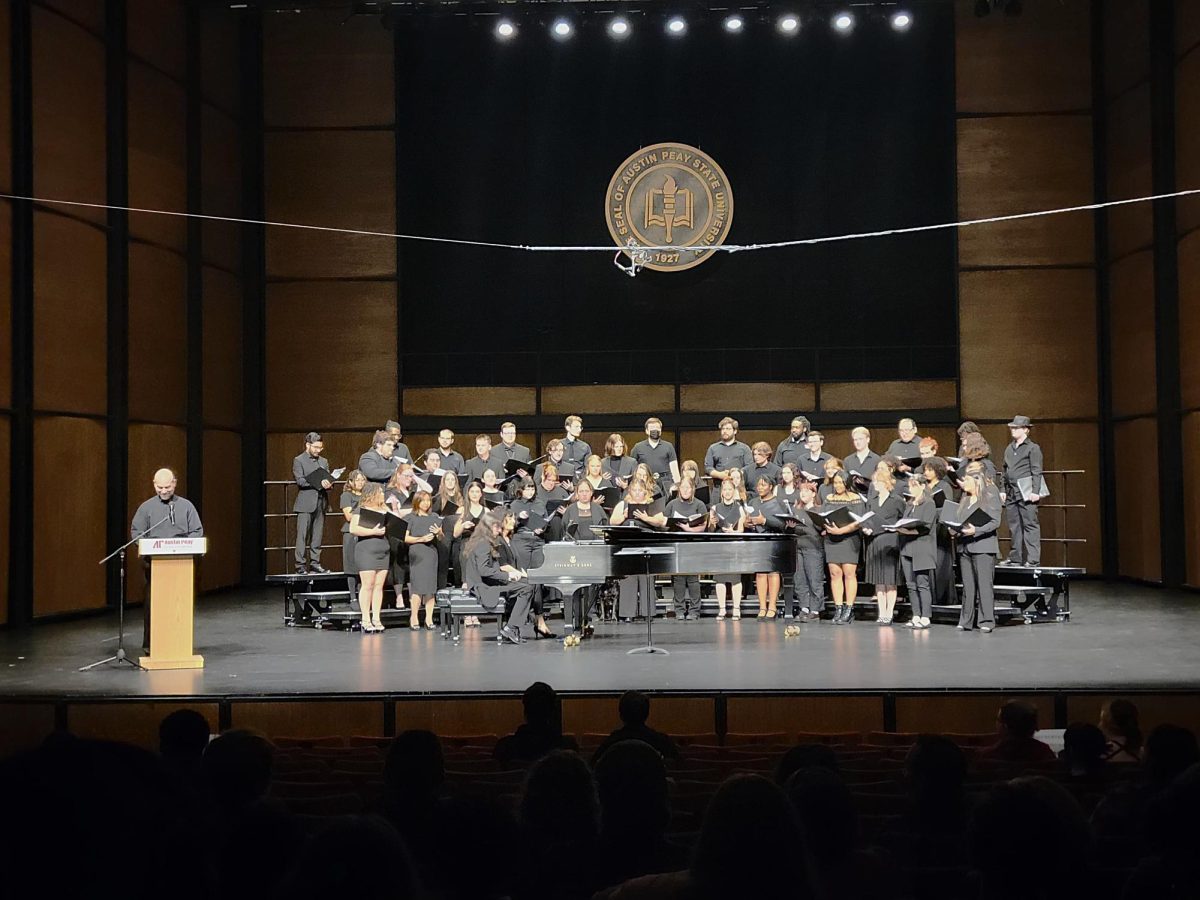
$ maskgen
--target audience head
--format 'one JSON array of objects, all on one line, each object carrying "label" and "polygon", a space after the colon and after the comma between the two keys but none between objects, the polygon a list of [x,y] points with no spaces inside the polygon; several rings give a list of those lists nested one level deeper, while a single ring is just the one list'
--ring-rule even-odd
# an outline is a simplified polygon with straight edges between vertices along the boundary
[{"label": "audience head", "polygon": [[546,755],[533,765],[526,779],[519,809],[519,818],[527,838],[560,843],[593,840],[597,834],[599,815],[597,795],[591,772],[585,762],[573,751],[557,750]]},{"label": "audience head", "polygon": [[1126,751],[1136,756],[1141,750],[1143,743],[1143,736],[1139,726],[1138,707],[1130,701],[1123,699],[1115,699],[1102,706],[1100,717],[1100,728],[1107,734],[1119,739]]},{"label": "audience head", "polygon": [[249,730],[231,730],[219,736],[208,744],[202,763],[202,775],[210,794],[219,806],[231,810],[248,806],[264,797],[270,785],[275,746],[265,737]]},{"label": "audience head", "polygon": [[1184,727],[1163,723],[1152,730],[1146,741],[1143,763],[1148,779],[1155,784],[1166,784],[1192,765],[1200,761],[1200,753],[1194,733]]},{"label": "audience head", "polygon": [[384,767],[384,781],[390,793],[402,794],[415,789],[422,793],[436,792],[444,783],[445,777],[443,751],[439,738],[431,731],[414,729],[405,731],[395,737],[389,746]]},{"label": "audience head", "polygon": [[1025,701],[1017,700],[1009,700],[1000,707],[997,720],[1000,732],[1005,736],[1024,739],[1032,738],[1038,727],[1038,712],[1035,706]]},{"label": "audience head", "polygon": [[181,709],[168,714],[161,722],[159,728],[159,753],[165,760],[186,763],[200,763],[210,738],[210,727],[206,718],[197,711],[189,709]]},{"label": "audience head", "polygon": [[1090,723],[1072,723],[1064,731],[1064,748],[1059,758],[1072,774],[1085,774],[1093,772],[1103,766],[1108,741],[1099,727]]},{"label": "audience head", "polygon": [[778,762],[775,772],[775,783],[783,787],[793,773],[801,769],[810,768],[823,768],[836,773],[840,770],[836,754],[828,745],[816,743],[807,743],[794,746],[788,750]]},{"label": "audience head", "polygon": [[601,815],[601,830],[613,834],[634,830],[638,833],[652,832],[659,835],[666,830],[670,819],[670,803],[666,765],[658,751],[642,741],[626,740],[611,746],[595,764],[594,773]]},{"label": "audience head", "polygon": [[905,759],[905,773],[915,794],[922,798],[953,798],[961,795],[967,772],[967,759],[961,748],[949,738],[939,735],[922,734],[917,738]]},{"label": "audience head", "polygon": [[[373,816],[346,816],[326,819],[309,839],[309,853],[296,853],[291,871],[280,887],[278,896],[298,900],[325,900],[330,897],[345,895],[361,900],[406,900],[423,896],[413,861],[401,835],[384,820]],[[387,864],[363,864],[373,860],[385,861]],[[314,865],[314,859],[319,855],[320,862]]]},{"label": "audience head", "polygon": [[786,782],[786,794],[796,813],[818,870],[843,861],[856,850],[858,838],[858,819],[852,793],[839,774],[824,767],[807,767],[796,770]]},{"label": "audience head", "polygon": [[560,717],[559,697],[552,687],[544,682],[537,681],[531,684],[524,692],[522,700],[525,721],[532,725],[539,725],[559,727]]},{"label": "audience head", "polygon": [[638,691],[626,691],[619,700],[618,712],[622,723],[628,726],[635,727],[644,725],[648,719],[650,711],[650,698],[645,694]]}]

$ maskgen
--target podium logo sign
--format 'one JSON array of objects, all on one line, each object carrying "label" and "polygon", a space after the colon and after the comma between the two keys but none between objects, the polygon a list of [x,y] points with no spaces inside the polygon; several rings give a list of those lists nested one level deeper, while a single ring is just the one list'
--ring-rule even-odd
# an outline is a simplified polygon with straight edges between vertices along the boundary
[{"label": "podium logo sign", "polygon": [[646,267],[660,271],[673,271],[691,268],[706,260],[726,239],[733,216],[733,195],[725,174],[717,163],[697,148],[684,144],[669,142],[643,148],[626,159],[611,178],[606,195],[605,213],[607,225],[614,242],[633,259],[639,248],[650,246],[670,246],[677,249],[649,251],[639,256]]}]

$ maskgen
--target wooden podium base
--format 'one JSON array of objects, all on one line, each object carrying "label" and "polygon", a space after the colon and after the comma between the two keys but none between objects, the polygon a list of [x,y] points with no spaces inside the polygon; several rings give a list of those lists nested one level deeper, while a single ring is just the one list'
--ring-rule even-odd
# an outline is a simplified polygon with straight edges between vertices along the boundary
[{"label": "wooden podium base", "polygon": [[139,658],[139,664],[147,670],[204,668],[204,658],[193,653],[193,613],[194,565],[192,556],[156,556],[151,559],[151,604],[150,655]]},{"label": "wooden podium base", "polygon": [[193,669],[204,667],[204,658],[200,655],[173,659],[159,658],[152,656],[145,656],[138,658],[139,665],[148,670]]}]

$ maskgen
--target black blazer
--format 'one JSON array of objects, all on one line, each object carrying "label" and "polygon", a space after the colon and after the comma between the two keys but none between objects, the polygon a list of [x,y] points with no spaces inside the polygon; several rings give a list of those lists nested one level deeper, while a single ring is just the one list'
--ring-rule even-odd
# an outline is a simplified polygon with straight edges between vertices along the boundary
[{"label": "black blazer", "polygon": [[913,569],[918,571],[935,569],[937,548],[935,527],[937,509],[932,499],[928,499],[917,505],[910,504],[905,507],[903,517],[919,519],[921,524],[911,527],[922,532],[918,537],[899,533],[901,556],[912,560]]}]

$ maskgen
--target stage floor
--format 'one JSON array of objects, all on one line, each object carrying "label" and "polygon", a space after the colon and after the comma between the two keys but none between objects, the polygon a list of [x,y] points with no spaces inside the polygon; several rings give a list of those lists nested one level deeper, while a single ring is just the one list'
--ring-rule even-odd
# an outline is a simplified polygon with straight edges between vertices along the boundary
[{"label": "stage floor", "polygon": [[[207,660],[204,670],[147,672],[114,665],[80,673],[78,667],[111,654],[115,646],[115,614],[0,633],[0,697],[208,697],[355,694],[451,694],[520,691],[537,679],[569,692],[609,692],[634,688],[661,691],[906,691],[911,690],[1200,689],[1200,599],[1194,594],[1084,581],[1072,588],[1072,620],[1067,624],[1005,625],[989,635],[959,632],[950,624],[917,631],[860,620],[849,626],[806,622],[799,637],[785,639],[781,622],[656,619],[654,641],[671,655],[625,655],[644,643],[645,625],[602,625],[593,639],[569,650],[556,641],[535,641],[519,647],[497,645],[492,628],[469,629],[461,647],[442,639],[441,633],[394,628],[378,635],[282,626],[279,590],[243,590],[201,600],[196,621],[197,649]],[[137,647],[141,632],[141,611],[133,611],[127,648]]]}]

